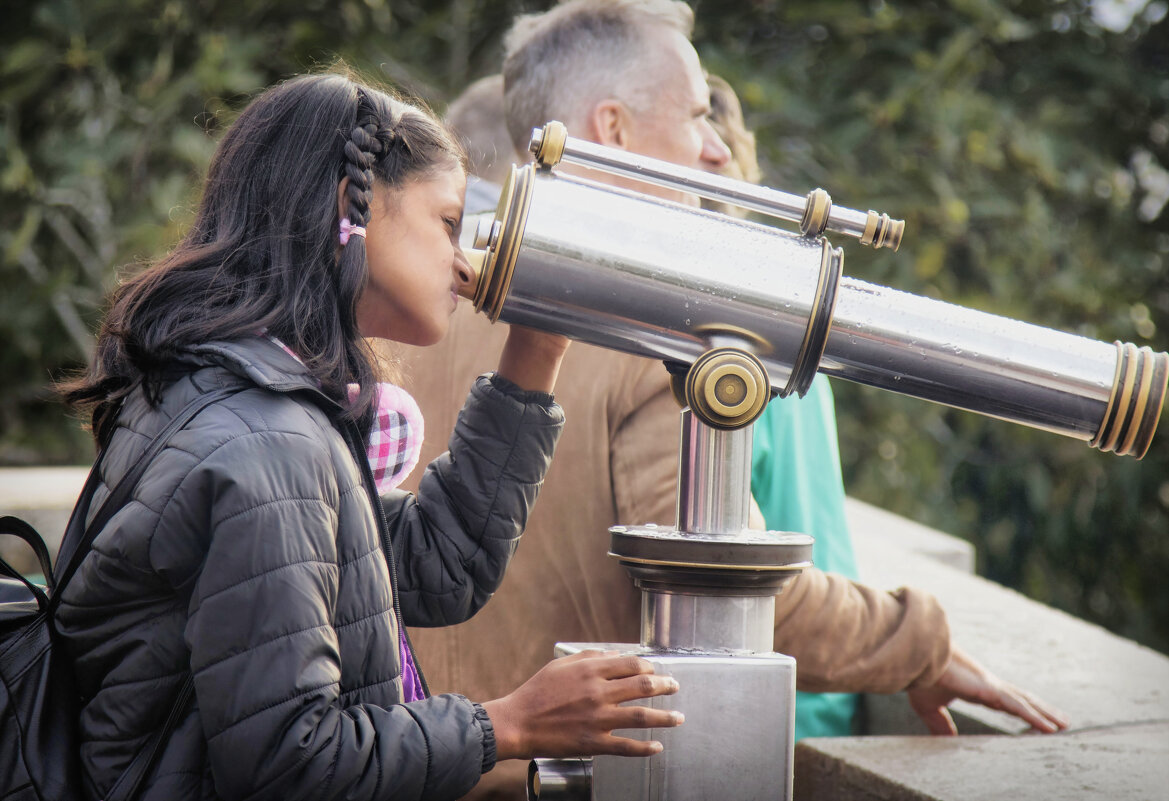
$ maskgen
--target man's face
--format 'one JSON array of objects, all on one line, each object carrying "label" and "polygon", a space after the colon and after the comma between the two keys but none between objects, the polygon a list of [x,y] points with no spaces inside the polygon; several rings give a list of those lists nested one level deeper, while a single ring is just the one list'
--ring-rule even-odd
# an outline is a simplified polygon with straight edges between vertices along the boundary
[{"label": "man's face", "polygon": [[[627,145],[628,151],[692,168],[714,172],[720,172],[730,159],[730,151],[709,123],[710,105],[710,91],[696,52],[686,38],[676,31],[670,31],[654,40],[650,39],[646,45],[664,48],[660,60],[662,72],[660,90],[653,95],[652,105],[645,109],[630,109],[632,120]],[[638,183],[638,191],[697,206],[698,200],[694,195]]]}]

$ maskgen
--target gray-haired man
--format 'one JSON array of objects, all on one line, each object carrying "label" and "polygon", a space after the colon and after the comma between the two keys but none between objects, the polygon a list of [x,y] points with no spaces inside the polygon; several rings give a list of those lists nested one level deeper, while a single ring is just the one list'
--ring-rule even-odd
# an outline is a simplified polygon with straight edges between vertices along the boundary
[{"label": "gray-haired man", "polygon": [[[623,569],[607,555],[608,527],[618,523],[672,522],[679,435],[677,411],[662,364],[575,343],[568,351],[556,392],[569,420],[525,537],[500,591],[475,619],[454,628],[411,632],[434,692],[456,687],[490,698],[508,692],[548,659],[555,642],[638,642],[640,599]],[[731,155],[709,123],[709,90],[697,55],[689,40],[694,17],[686,4],[664,0],[572,0],[549,11],[519,18],[507,38],[504,71],[506,118],[516,152],[525,152],[531,129],[553,118],[565,122],[572,135],[699,169],[720,171]],[[959,696],[1012,712],[1040,729],[1055,730],[1061,721],[1037,702],[982,670],[951,643],[944,614],[932,596],[910,589],[881,592],[811,569],[792,581],[777,599],[775,649],[797,657],[800,690],[894,692],[909,688],[915,708],[936,731],[947,727],[944,704]],[[446,340],[425,354],[426,367],[406,365],[414,393],[433,431],[453,425],[460,389],[483,362],[485,350],[501,347],[501,333],[465,306],[456,315]],[[523,798],[523,766],[501,765],[476,788],[476,797]],[[637,184],[636,189],[690,204],[697,199]],[[441,451],[442,442],[430,442],[422,457]]]}]

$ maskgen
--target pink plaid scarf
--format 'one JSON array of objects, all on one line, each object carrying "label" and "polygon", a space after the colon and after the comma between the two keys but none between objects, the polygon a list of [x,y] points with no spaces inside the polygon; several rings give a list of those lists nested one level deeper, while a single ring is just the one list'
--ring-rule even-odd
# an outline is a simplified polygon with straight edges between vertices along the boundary
[{"label": "pink plaid scarf", "polygon": [[[377,400],[375,421],[367,447],[367,453],[379,493],[383,494],[396,487],[408,476],[418,462],[424,435],[424,421],[417,403],[407,391],[393,384],[383,382],[378,384],[376,390]],[[349,396],[352,401],[359,391],[356,384],[349,386]]]}]

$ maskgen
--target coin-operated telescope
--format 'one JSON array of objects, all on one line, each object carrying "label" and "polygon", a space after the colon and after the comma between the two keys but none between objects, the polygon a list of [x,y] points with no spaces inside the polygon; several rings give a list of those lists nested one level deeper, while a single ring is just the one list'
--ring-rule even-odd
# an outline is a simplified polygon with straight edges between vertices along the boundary
[{"label": "coin-operated telescope", "polygon": [[[558,122],[533,131],[534,166],[513,167],[494,216],[481,220],[467,255],[478,276],[467,292],[477,309],[490,317],[677,365],[672,383],[683,407],[676,527],[618,526],[611,529],[611,553],[627,568],[643,596],[640,644],[560,643],[558,654],[599,646],[639,654],[679,681],[680,693],[652,701],[685,713],[685,726],[654,733],[666,750],[650,759],[536,760],[528,792],[537,798],[657,800],[791,798],[795,660],[772,652],[775,595],[786,580],[810,563],[811,539],[803,535],[747,530],[751,455],[750,427],[772,395],[803,395],[818,372],[1077,438],[1102,450],[1142,457],[1150,445],[1166,394],[1169,355],[1122,342],[1104,343],[843,277],[843,252],[828,245],[826,231],[855,237],[868,246],[898,248],[904,224],[883,214],[837,208],[822,189],[796,196],[573,139]],[[555,169],[567,163],[728,203],[799,224],[798,234],[600,184]]]}]

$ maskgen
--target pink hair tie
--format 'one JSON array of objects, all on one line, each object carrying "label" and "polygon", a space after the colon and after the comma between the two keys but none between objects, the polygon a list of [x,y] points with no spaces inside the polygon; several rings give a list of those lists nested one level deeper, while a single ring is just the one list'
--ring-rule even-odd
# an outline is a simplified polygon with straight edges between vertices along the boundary
[{"label": "pink hair tie", "polygon": [[340,219],[340,230],[339,239],[342,246],[347,245],[351,236],[359,236],[363,238],[367,235],[364,227],[353,225],[347,217]]}]

